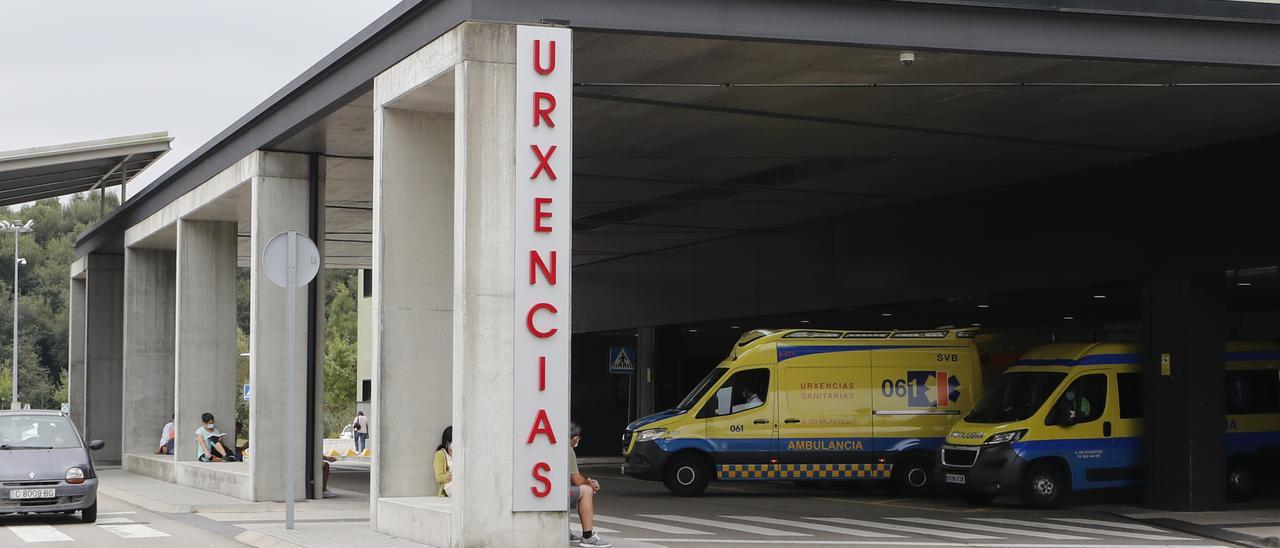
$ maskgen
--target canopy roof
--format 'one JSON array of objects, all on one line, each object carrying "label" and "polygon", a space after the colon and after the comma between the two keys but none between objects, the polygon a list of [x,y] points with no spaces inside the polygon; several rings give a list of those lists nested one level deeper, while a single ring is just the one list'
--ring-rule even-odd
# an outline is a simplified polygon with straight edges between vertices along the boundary
[{"label": "canopy roof", "polygon": [[168,151],[172,138],[165,132],[145,134],[0,152],[0,206],[4,206],[124,184]]}]

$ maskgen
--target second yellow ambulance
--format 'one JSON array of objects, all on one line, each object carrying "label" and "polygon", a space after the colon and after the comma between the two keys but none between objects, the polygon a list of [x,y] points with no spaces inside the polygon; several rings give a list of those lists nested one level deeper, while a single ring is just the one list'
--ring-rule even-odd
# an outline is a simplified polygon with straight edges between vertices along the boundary
[{"label": "second yellow ambulance", "polygon": [[793,330],[753,330],[739,339],[726,359],[714,368],[677,407],[630,423],[623,436],[624,473],[640,479],[661,481],[675,494],[689,496],[700,494],[711,480],[888,480],[903,494],[924,494],[934,489],[934,455],[953,423],[969,411],[980,395],[982,379],[973,330],[877,331]]}]

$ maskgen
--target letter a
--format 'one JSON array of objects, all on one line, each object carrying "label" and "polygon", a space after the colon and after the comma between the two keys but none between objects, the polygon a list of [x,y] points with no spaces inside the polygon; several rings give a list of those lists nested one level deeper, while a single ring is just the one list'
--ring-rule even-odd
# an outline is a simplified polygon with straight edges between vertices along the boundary
[{"label": "letter a", "polygon": [[546,436],[551,444],[554,446],[557,442],[556,438],[546,413],[545,409],[540,409],[527,440],[526,444],[532,444],[537,435],[541,434]]}]

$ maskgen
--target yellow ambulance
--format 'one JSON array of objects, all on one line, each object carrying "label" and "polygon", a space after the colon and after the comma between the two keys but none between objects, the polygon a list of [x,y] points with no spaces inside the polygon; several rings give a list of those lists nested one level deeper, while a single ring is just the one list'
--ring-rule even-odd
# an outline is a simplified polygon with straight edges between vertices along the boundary
[{"label": "yellow ambulance", "polygon": [[[1056,343],[1035,348],[1018,360],[963,420],[956,423],[938,454],[941,486],[964,493],[974,503],[986,502],[1000,494],[1020,494],[1027,504],[1043,508],[1060,504],[1069,492],[1137,485],[1142,477],[1142,365],[1144,358],[1141,346],[1133,343]],[[1226,349],[1226,431],[1227,486],[1233,497],[1249,497],[1259,474],[1267,473],[1280,456],[1280,345],[1267,342],[1230,342]]]},{"label": "yellow ambulance", "polygon": [[704,491],[710,480],[887,480],[903,494],[923,494],[934,490],[934,455],[953,423],[976,403],[983,385],[973,329],[944,329],[921,331],[853,331],[792,329],[750,331],[741,337],[725,360],[709,372],[677,407],[630,423],[623,434],[624,474],[641,479],[662,481],[674,495],[693,496]]}]

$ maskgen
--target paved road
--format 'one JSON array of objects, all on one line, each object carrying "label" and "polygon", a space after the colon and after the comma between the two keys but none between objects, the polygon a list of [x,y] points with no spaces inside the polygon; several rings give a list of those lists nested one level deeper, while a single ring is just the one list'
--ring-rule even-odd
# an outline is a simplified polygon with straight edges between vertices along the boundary
[{"label": "paved road", "polygon": [[598,529],[608,538],[670,546],[706,545],[719,546],[903,546],[938,547],[963,546],[1041,548],[1065,548],[1083,546],[1223,546],[1227,545],[1185,533],[1170,531],[1107,514],[1080,508],[1049,511],[1028,510],[1013,503],[975,509],[955,499],[913,499],[892,497],[873,486],[835,488],[801,489],[787,483],[717,483],[699,498],[672,497],[660,483],[635,480],[621,475],[614,466],[589,466],[583,471],[602,482],[604,489],[598,501]]},{"label": "paved road", "polygon": [[28,544],[46,546],[141,547],[245,547],[233,540],[176,520],[174,516],[154,513],[99,494],[99,514],[97,524],[82,524],[78,515],[52,515],[0,516],[0,546],[24,546]]}]

